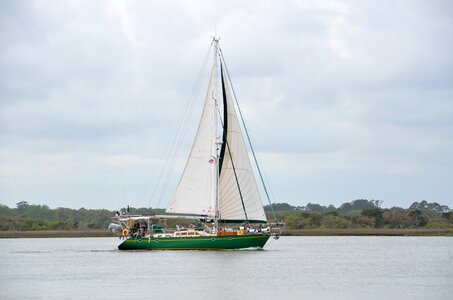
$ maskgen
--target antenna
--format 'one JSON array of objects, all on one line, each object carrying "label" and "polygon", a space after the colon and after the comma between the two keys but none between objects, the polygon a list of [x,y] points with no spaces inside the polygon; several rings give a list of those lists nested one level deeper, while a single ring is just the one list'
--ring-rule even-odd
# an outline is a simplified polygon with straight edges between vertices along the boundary
[{"label": "antenna", "polygon": [[220,40],[220,38],[217,34],[217,25],[216,23],[214,30],[214,35],[212,37],[212,42],[214,42],[218,43]]},{"label": "antenna", "polygon": [[215,35],[210,37],[212,37],[212,43],[218,43],[220,41],[220,37],[218,37]]}]

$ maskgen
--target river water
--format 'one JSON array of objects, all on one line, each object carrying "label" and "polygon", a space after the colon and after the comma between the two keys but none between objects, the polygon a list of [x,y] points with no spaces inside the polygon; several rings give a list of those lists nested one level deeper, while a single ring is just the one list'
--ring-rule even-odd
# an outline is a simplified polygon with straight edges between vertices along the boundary
[{"label": "river water", "polygon": [[120,241],[116,238],[5,239],[0,239],[0,299],[238,299],[453,299],[453,237],[282,237],[278,240],[270,240],[263,250],[213,251],[151,251],[129,252],[115,250]]}]

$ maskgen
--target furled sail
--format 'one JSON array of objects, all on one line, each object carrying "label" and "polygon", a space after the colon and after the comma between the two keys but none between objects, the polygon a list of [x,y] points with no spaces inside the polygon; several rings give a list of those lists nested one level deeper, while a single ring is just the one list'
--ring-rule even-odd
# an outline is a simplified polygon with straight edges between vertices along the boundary
[{"label": "furled sail", "polygon": [[225,80],[223,67],[221,72],[223,96],[224,100],[224,139],[220,159],[219,198],[219,217],[222,221],[239,222],[243,221],[258,222],[267,222],[260,197],[259,192],[250,161],[247,150],[228,85]]},{"label": "furled sail", "polygon": [[166,213],[200,215],[205,215],[213,218],[215,214],[216,188],[216,155],[217,120],[216,115],[217,111],[215,97],[217,81],[217,64],[214,63],[212,70],[208,89],[200,122],[190,154],[176,190],[166,210]]}]

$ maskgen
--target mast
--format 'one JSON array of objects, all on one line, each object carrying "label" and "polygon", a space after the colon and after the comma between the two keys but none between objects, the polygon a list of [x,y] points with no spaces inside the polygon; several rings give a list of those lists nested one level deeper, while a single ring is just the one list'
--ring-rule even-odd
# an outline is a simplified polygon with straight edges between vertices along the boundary
[{"label": "mast", "polygon": [[[220,219],[219,212],[219,201],[220,195],[219,190],[220,192],[219,186],[220,166],[220,162],[219,157],[218,148],[222,143],[221,139],[216,134],[215,139],[216,146],[215,159],[216,164],[215,177],[215,202],[214,213],[214,233],[217,233],[218,225],[218,220]],[[214,68],[217,69],[219,52],[219,44],[218,46],[219,38],[213,37],[214,49]],[[215,132],[217,133],[218,120],[217,113],[215,113],[214,122],[216,128]],[[215,102],[215,106],[218,112],[219,110],[219,105],[217,97],[213,97]]]}]

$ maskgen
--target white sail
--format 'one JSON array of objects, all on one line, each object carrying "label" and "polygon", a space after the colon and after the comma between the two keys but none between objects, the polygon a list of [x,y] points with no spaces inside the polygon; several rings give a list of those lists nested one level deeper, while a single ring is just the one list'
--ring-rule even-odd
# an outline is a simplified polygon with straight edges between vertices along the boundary
[{"label": "white sail", "polygon": [[187,162],[176,190],[166,210],[167,213],[183,214],[206,215],[212,217],[215,215],[216,188],[216,152],[217,120],[216,115],[217,111],[215,99],[215,95],[217,82],[217,64],[214,63],[212,70],[208,89],[201,118],[194,142]]},{"label": "white sail", "polygon": [[241,220],[260,221],[267,222],[256,181],[254,175],[240,126],[227,82],[224,83],[227,114],[227,119],[223,121],[227,128],[226,132],[227,140],[223,141],[225,148],[225,152],[221,168],[219,183],[219,218],[223,220]]}]

